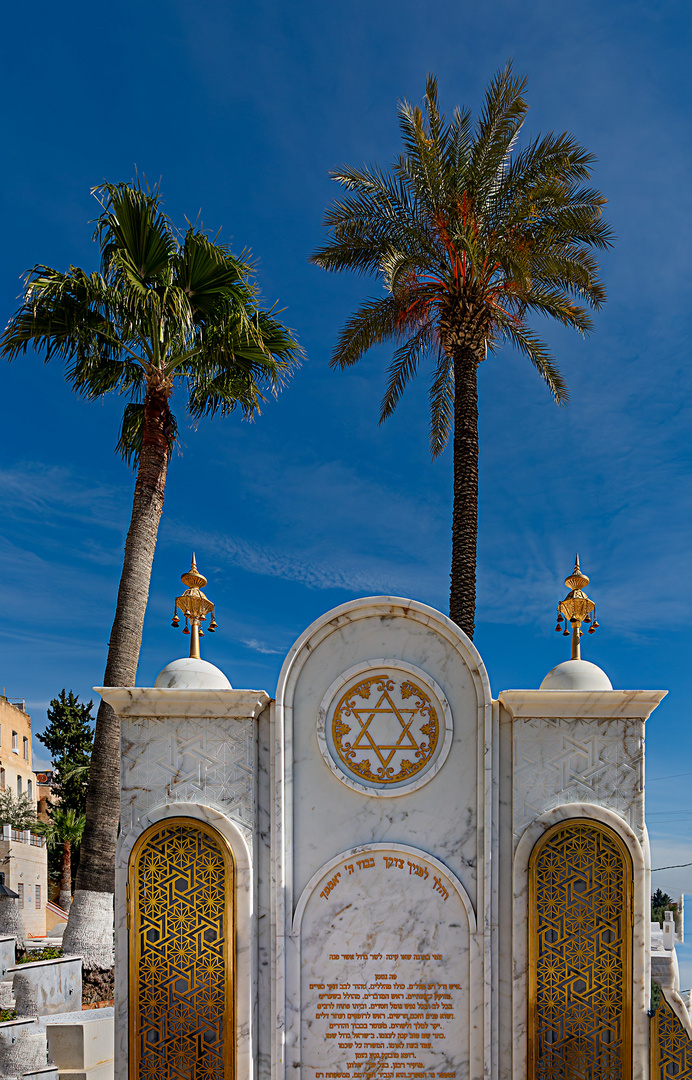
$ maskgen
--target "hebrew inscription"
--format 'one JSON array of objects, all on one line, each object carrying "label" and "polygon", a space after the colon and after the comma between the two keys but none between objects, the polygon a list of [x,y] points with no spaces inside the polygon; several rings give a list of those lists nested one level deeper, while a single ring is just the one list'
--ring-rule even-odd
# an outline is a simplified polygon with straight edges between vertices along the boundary
[{"label": "hebrew inscription", "polygon": [[332,868],[316,886],[306,908],[302,928],[302,1044],[301,1063],[306,1080],[354,1080],[377,1077],[381,1080],[452,1080],[467,1076],[469,1057],[469,935],[466,911],[453,882],[433,863],[404,851],[378,849],[347,859]]}]

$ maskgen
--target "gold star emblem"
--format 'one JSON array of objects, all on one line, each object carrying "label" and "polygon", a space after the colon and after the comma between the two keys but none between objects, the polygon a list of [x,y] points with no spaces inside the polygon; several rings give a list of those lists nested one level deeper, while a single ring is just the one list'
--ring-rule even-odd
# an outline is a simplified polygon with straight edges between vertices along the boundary
[{"label": "gold star emblem", "polygon": [[343,694],[334,712],[332,731],[335,749],[343,764],[360,778],[387,784],[399,782],[416,774],[428,763],[438,743],[439,725],[436,710],[428,693],[408,678],[397,680],[388,675],[374,675],[359,682]]}]

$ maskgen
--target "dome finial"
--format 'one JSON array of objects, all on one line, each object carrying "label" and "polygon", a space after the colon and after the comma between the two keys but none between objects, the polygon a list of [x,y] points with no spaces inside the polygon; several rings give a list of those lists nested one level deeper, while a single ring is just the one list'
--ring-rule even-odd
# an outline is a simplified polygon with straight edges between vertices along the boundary
[{"label": "dome finial", "polygon": [[580,640],[583,635],[581,627],[582,623],[590,624],[588,633],[593,633],[600,626],[596,620],[595,609],[596,605],[586,594],[583,590],[589,583],[589,578],[581,571],[578,552],[572,574],[565,579],[565,585],[570,591],[565,599],[558,603],[556,632],[562,630],[564,636],[569,635],[568,622],[571,626],[572,637],[571,660],[581,660],[580,647]]},{"label": "dome finial", "polygon": [[172,626],[177,627],[180,621],[178,611],[184,616],[186,621],[183,633],[191,634],[190,649],[190,658],[200,659],[199,637],[204,634],[200,624],[206,620],[207,615],[211,613],[211,621],[209,627],[209,632],[215,632],[217,625],[214,613],[214,603],[209,600],[201,590],[207,583],[207,579],[197,570],[195,554],[193,551],[190,570],[181,576],[182,583],[188,587],[181,596],[175,598]]}]

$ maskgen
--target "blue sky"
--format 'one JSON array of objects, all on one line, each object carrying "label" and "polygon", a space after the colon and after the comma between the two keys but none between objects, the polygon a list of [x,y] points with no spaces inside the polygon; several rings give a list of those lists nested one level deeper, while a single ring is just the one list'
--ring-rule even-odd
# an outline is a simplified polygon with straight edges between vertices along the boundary
[{"label": "blue sky", "polygon": [[[325,275],[306,260],[321,239],[324,207],[337,192],[326,172],[341,163],[388,162],[399,147],[395,105],[402,96],[419,101],[428,70],[438,74],[443,104],[479,106],[487,79],[510,57],[529,80],[529,132],[569,129],[599,157],[593,181],[606,195],[618,243],[602,262],[610,299],[589,340],[543,326],[571,387],[572,405],[558,410],[526,361],[506,350],[480,369],[481,487],[477,644],[487,664],[493,689],[535,685],[566,653],[552,616],[578,548],[602,626],[585,649],[619,687],[668,688],[669,695],[648,723],[648,813],[655,866],[692,860],[690,790],[692,746],[687,704],[692,630],[688,584],[692,529],[690,466],[690,189],[692,89],[687,75],[692,15],[684,2],[465,2],[396,0],[242,4],[221,0],[50,4],[41,0],[5,13],[7,48],[0,76],[4,118],[3,247],[0,263],[0,320],[15,309],[20,274],[35,263],[94,266],[92,185],[142,174],[161,182],[168,212],[178,224],[197,215],[238,249],[252,248],[266,302],[278,301],[309,357],[290,387],[252,425],[235,418],[182,429],[182,449],[171,464],[138,680],[147,685],[184,644],[169,625],[172,602],[193,545],[217,606],[219,633],[205,639],[206,657],[224,668],[235,686],[262,686],[272,693],[283,654],[313,617],[350,597],[384,592],[414,597],[447,610],[451,458],[429,461],[424,380],[412,386],[392,421],[376,426],[388,352],[382,349],[345,374],[328,369],[336,330],[371,283]],[[65,385],[60,367],[31,357],[2,368],[0,689],[27,700],[36,731],[43,727],[47,702],[65,685],[86,697],[101,680],[131,499],[132,475],[113,453],[123,401],[84,404]],[[654,876],[668,890],[692,889],[692,867]]]}]

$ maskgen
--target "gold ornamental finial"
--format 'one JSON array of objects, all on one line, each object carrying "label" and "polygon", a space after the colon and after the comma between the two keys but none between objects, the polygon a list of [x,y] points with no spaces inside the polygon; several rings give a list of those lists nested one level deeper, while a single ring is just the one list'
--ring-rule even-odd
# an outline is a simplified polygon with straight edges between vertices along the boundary
[{"label": "gold ornamental finial", "polygon": [[581,571],[578,552],[572,574],[565,579],[565,586],[570,589],[567,597],[558,604],[556,632],[562,631],[564,637],[570,633],[568,622],[571,626],[572,638],[571,659],[581,659],[580,648],[580,640],[583,635],[581,624],[585,623],[590,624],[588,633],[593,634],[600,624],[596,620],[595,603],[589,599],[583,590],[589,583],[589,578]]},{"label": "gold ornamental finial", "polygon": [[209,625],[209,631],[214,633],[217,628],[214,611],[214,605],[201,590],[207,583],[207,579],[197,569],[195,554],[193,551],[190,571],[181,576],[182,583],[188,587],[181,596],[175,598],[173,619],[171,624],[174,628],[179,626],[180,620],[178,610],[185,618],[184,634],[191,634],[190,651],[190,657],[200,659],[199,636],[205,636],[200,624],[206,620],[207,615],[211,613],[211,621]]}]

